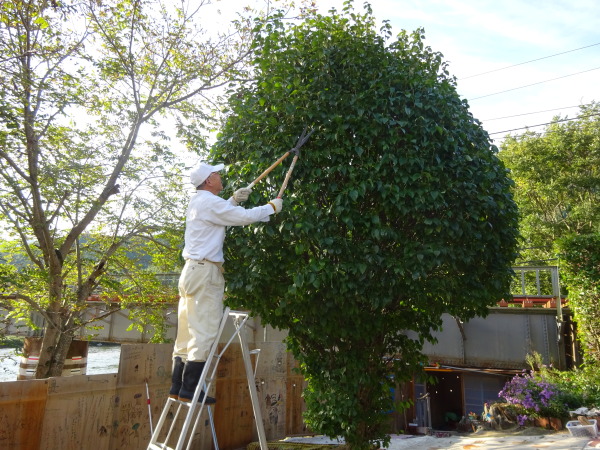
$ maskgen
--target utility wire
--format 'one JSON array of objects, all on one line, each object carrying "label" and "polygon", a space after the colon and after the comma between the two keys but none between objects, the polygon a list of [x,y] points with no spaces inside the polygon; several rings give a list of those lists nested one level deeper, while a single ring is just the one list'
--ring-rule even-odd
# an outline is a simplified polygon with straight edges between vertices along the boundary
[{"label": "utility wire", "polygon": [[600,43],[593,44],[582,47],[543,57],[527,61],[496,69],[465,77],[460,78],[457,80],[462,80],[475,77],[484,75],[495,72],[504,70],[518,66],[534,62],[553,57],[584,49],[595,46],[600,45]]},{"label": "utility wire", "polygon": [[520,89],[536,85],[569,77],[593,71],[600,69],[600,67],[590,69],[583,71],[555,78],[534,83],[527,85],[521,86],[514,88],[481,96],[470,99],[471,101],[487,97]]},{"label": "utility wire", "polygon": [[[512,136],[506,136],[506,135],[496,139],[500,145],[509,138],[522,138],[525,136],[525,132],[520,134]],[[563,130],[556,130],[552,129],[550,130],[546,129],[543,134],[546,135],[563,132],[561,131]],[[570,129],[571,130],[583,130],[584,128],[580,126],[577,126]],[[542,137],[540,132],[535,132],[538,133],[538,137]]]},{"label": "utility wire", "polygon": [[508,116],[499,117],[490,119],[482,119],[481,122],[487,122],[491,121],[504,119],[517,117],[536,114],[546,112],[561,110],[591,105],[591,103],[588,104],[568,106],[564,107],[545,110],[532,112],[524,113]]},{"label": "utility wire", "polygon": [[526,126],[509,130],[501,131],[500,132],[488,133],[490,135],[500,134],[509,132],[514,131],[525,129],[557,123],[576,120],[590,117],[599,116],[600,114],[600,113],[596,114],[591,114],[584,116],[580,116],[573,118],[567,118],[541,124],[533,125]]}]

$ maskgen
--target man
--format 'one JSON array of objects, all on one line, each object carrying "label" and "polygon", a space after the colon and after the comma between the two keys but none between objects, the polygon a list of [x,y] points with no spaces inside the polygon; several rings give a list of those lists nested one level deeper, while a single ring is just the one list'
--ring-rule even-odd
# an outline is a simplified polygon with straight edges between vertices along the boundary
[{"label": "man", "polygon": [[[191,401],[205,365],[211,346],[215,340],[223,313],[224,278],[223,273],[223,244],[227,226],[240,226],[259,221],[268,221],[270,215],[282,211],[282,200],[278,197],[265,205],[249,209],[242,208],[239,203],[246,200],[251,192],[251,188],[238,189],[228,201],[217,195],[224,189],[219,172],[224,168],[224,164],[212,165],[202,163],[190,173],[190,181],[196,187],[197,191],[190,201],[186,216],[185,241],[183,256],[186,261],[179,280],[178,330],[173,355],[172,385],[169,396],[185,402]],[[205,404],[215,403],[215,398],[207,397]],[[202,402],[204,393],[199,397]]]}]

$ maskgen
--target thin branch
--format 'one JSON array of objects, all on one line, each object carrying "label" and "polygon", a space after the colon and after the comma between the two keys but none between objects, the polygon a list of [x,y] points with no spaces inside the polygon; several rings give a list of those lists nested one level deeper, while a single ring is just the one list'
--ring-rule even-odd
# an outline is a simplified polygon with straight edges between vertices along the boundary
[{"label": "thin branch", "polygon": [[25,302],[35,311],[41,314],[52,326],[56,328],[57,326],[45,309],[42,308],[35,300],[28,296],[22,294],[14,293],[12,294],[0,294],[0,300],[20,300]]},{"label": "thin branch", "polygon": [[16,229],[25,250],[30,260],[35,264],[41,269],[45,268],[44,267],[43,262],[38,258],[34,254],[28,241],[27,237],[22,228],[17,220],[13,218],[9,211],[4,203],[0,203],[0,207],[5,215],[14,226],[15,230]]},{"label": "thin branch", "polygon": [[18,175],[23,179],[29,183],[33,182],[32,181],[30,177],[23,171],[21,169],[7,153],[2,150],[0,150],[0,158],[1,156]]},{"label": "thin branch", "polygon": [[[48,220],[49,223],[51,223],[56,219],[58,215],[60,210],[69,196],[70,195],[70,191],[65,191],[58,202],[54,211]],[[49,208],[50,203],[49,201],[48,206]]]},{"label": "thin branch", "polygon": [[92,317],[91,319],[78,321],[76,326],[71,327],[72,330],[76,330],[84,327],[89,324],[102,320],[107,317],[108,317],[122,309],[120,305],[116,307],[110,307],[110,309],[104,313],[100,315]]}]

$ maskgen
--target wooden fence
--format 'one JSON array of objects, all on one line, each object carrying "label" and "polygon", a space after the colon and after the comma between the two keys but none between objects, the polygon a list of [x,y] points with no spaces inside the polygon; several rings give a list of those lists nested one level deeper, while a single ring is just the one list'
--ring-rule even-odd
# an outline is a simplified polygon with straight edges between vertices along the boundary
[{"label": "wooden fence", "polygon": [[[107,450],[120,449],[134,450],[147,448],[151,433],[150,414],[154,425],[159,417],[170,387],[172,344],[123,344],[118,374],[88,375],[0,383],[0,450]],[[257,367],[256,380],[267,439],[273,440],[307,431],[301,418],[304,406],[301,395],[305,380],[292,370],[295,361],[282,342],[263,342],[250,346],[261,349]],[[214,408],[214,418],[219,446],[222,450],[245,448],[247,444],[257,440],[246,376],[239,344],[234,343],[227,349],[218,366],[215,392],[209,393],[219,398]],[[212,441],[208,417],[205,411],[194,440],[197,449],[212,449]],[[151,414],[148,407],[147,388],[149,392]]]}]

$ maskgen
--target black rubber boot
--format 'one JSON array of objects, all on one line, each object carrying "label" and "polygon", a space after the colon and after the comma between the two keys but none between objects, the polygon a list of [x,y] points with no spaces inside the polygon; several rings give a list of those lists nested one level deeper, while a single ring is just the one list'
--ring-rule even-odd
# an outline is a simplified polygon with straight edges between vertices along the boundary
[{"label": "black rubber boot", "polygon": [[[185,402],[191,402],[193,398],[195,391],[202,374],[206,362],[192,361],[187,361],[183,371],[183,383],[179,393],[179,400]],[[208,405],[216,403],[216,399],[207,395],[205,403]],[[204,397],[205,393],[202,391],[199,397],[199,402],[202,402]]]},{"label": "black rubber boot", "polygon": [[181,357],[176,357],[173,359],[172,378],[172,385],[169,394],[169,398],[177,399],[179,395],[180,390],[182,386],[183,375],[184,369],[184,363]]}]

